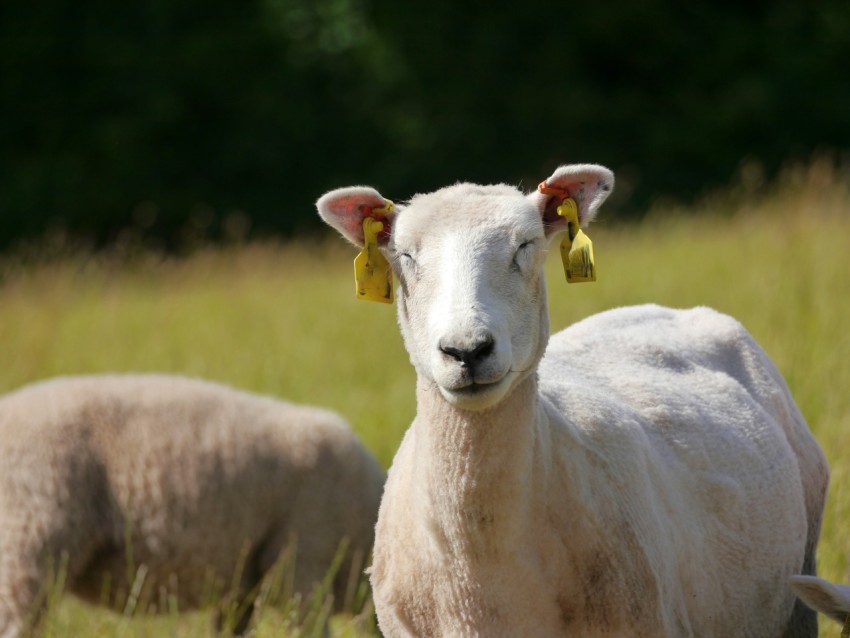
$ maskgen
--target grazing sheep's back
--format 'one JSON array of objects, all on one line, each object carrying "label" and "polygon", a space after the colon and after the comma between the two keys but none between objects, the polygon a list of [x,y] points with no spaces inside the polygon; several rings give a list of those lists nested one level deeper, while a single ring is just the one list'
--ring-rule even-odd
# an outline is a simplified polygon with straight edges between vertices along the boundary
[{"label": "grazing sheep's back", "polygon": [[[181,607],[199,605],[210,592],[210,573],[228,583],[238,569],[254,585],[293,539],[297,542],[296,588],[305,594],[326,572],[343,537],[362,553],[369,550],[383,482],[383,472],[339,416],[332,412],[253,395],[213,383],[159,375],[114,375],[60,378],[31,385],[0,399],[0,598],[11,594],[2,587],[37,586],[45,557],[68,551],[69,589],[93,601],[102,601],[105,573],[113,585],[127,582],[128,559],[147,568],[145,585],[152,591],[163,585],[179,593]],[[4,572],[28,574],[17,583]],[[128,532],[132,539],[132,553],[124,546]],[[13,545],[30,544],[22,551]]]}]

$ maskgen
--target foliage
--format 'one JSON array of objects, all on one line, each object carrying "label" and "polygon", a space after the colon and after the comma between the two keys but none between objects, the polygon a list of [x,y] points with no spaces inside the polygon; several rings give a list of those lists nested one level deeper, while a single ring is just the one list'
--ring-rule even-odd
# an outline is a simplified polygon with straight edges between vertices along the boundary
[{"label": "foliage", "polygon": [[95,0],[10,1],[0,5],[0,247],[50,232],[102,242],[143,236],[175,249],[202,237],[261,236],[316,227],[311,203],[324,189],[346,183],[373,183],[395,200],[458,179],[534,184],[560,161],[596,161],[614,167],[620,179],[613,208],[623,214],[643,210],[655,196],[691,198],[703,189],[727,182],[743,158],[759,161],[771,176],[786,158],[803,158],[820,149],[846,153],[850,145],[850,83],[837,81],[850,54],[850,5],[840,0],[721,3],[698,0],[685,4],[662,0],[557,5],[539,0],[499,5],[438,0],[414,4],[375,0],[194,0],[106,3]]},{"label": "foliage", "polygon": [[[351,270],[352,248],[337,238],[319,241],[251,244],[198,251],[184,259],[148,253],[72,254],[41,261],[36,253],[0,261],[0,338],[5,361],[0,370],[0,392],[52,375],[103,371],[158,370],[201,376],[301,402],[325,405],[342,412],[386,466],[414,414],[414,377],[399,337],[393,308],[355,300]],[[710,305],[741,319],[776,362],[830,461],[833,475],[819,557],[820,574],[833,580],[850,582],[850,460],[845,451],[850,448],[850,332],[850,299],[846,239],[850,234],[850,188],[826,163],[785,173],[779,183],[754,196],[743,190],[717,196],[696,209],[659,209],[640,223],[612,223],[606,212],[588,231],[594,242],[600,280],[594,284],[566,286],[557,255],[550,255],[548,281],[553,331],[590,314],[619,305],[652,302],[675,306]],[[56,610],[59,635],[145,635],[208,636],[208,619],[204,614],[131,621],[65,600]],[[280,615],[265,616],[264,636],[281,628]],[[824,620],[821,636],[835,635],[835,628]]]}]

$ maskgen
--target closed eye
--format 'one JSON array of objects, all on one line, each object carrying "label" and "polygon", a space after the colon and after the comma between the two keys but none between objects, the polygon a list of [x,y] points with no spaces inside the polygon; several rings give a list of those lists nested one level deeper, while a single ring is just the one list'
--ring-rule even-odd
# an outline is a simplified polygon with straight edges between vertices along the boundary
[{"label": "closed eye", "polygon": [[512,267],[517,270],[521,268],[527,260],[530,253],[530,249],[533,248],[536,243],[536,239],[531,239],[521,243],[517,248],[512,261]]},{"label": "closed eye", "polygon": [[411,254],[402,252],[403,253],[395,253],[392,258],[395,266],[410,269],[415,268],[416,264],[415,260]]}]

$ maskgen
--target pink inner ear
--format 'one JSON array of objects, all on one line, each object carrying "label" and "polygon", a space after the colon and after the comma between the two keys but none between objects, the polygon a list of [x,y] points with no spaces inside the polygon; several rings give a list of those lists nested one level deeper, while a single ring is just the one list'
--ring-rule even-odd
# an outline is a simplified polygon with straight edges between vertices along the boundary
[{"label": "pink inner ear", "polygon": [[379,243],[383,245],[388,241],[390,222],[384,214],[372,214],[372,210],[384,207],[386,203],[382,197],[360,191],[335,197],[328,206],[336,222],[340,226],[339,230],[349,237],[356,243],[362,245],[364,241],[363,230],[363,219],[368,216],[384,222],[385,229],[379,234]]},{"label": "pink inner ear", "polygon": [[569,197],[576,201],[581,226],[585,226],[594,214],[592,208],[597,197],[598,187],[601,182],[595,187],[588,184],[593,180],[593,176],[581,176],[585,179],[577,179],[575,173],[547,179],[537,188],[548,198],[543,216],[544,222],[548,227],[554,227],[558,222],[564,220],[557,213],[557,208],[565,198]]},{"label": "pink inner ear", "polygon": [[363,238],[362,225],[363,214],[362,210],[364,206],[362,196],[356,196],[352,195],[339,198],[333,205],[334,212],[338,219],[340,219],[346,233],[353,236],[362,242]]}]

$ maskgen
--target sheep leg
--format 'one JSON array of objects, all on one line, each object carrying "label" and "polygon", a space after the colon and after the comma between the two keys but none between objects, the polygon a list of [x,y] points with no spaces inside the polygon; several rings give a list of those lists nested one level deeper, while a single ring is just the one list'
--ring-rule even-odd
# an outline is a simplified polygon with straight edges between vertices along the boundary
[{"label": "sheep leg", "polygon": [[[61,477],[55,482],[20,491],[9,489],[0,495],[0,603],[0,638],[7,638],[36,633],[50,602],[54,597],[75,589],[75,581],[101,542],[104,533],[92,523],[103,519],[99,504],[103,499],[102,482],[95,484],[95,490],[73,476],[68,479]],[[71,499],[58,488],[63,485],[82,485],[80,492],[88,496],[83,499]],[[33,501],[38,502],[38,508],[34,508]]]}]

